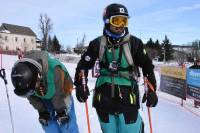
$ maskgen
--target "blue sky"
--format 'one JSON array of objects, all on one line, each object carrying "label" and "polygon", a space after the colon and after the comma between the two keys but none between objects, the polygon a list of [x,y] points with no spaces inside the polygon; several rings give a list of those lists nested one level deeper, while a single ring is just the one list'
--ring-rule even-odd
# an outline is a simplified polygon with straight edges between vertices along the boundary
[{"label": "blue sky", "polygon": [[191,42],[196,39],[200,39],[200,0],[114,0],[116,1],[110,0],[0,0],[1,5],[0,18],[0,23],[6,23],[13,24],[31,27],[40,39],[40,34],[38,26],[39,22],[39,17],[40,13],[46,13],[52,19],[53,25],[53,30],[51,34],[53,35],[55,34],[62,45],[67,46],[74,47],[77,41],[77,40],[81,40],[84,34],[86,35],[86,42],[90,41],[96,37],[101,35],[103,27],[102,14],[104,9],[108,4],[113,3],[120,3],[125,5],[128,9],[129,13],[131,17],[129,20],[129,29],[130,33],[140,38],[145,42],[152,36],[153,40],[159,39],[159,42],[163,40],[165,35],[167,35],[173,44],[178,45],[187,44],[185,43]]}]

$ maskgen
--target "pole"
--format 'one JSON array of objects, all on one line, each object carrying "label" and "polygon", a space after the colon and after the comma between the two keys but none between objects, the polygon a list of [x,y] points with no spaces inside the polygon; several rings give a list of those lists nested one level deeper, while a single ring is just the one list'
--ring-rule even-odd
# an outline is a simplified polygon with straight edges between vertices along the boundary
[{"label": "pole", "polygon": [[[89,114],[87,101],[86,99],[85,105],[86,113],[87,125],[88,129],[88,133],[91,133],[90,126]],[[85,71],[83,70],[81,70],[82,79],[82,83],[84,88],[84,92],[86,92],[86,84]]]},{"label": "pole", "polygon": [[7,99],[9,108],[9,112],[11,121],[12,131],[14,133],[14,126],[13,117],[12,113],[11,106],[9,98],[8,90],[7,85],[4,86],[6,87]]},{"label": "pole", "polygon": [[[154,89],[151,83],[150,83],[146,77],[144,77],[144,83],[145,93],[147,96],[147,88],[148,84],[150,88],[153,92],[154,90]],[[148,116],[150,129],[150,133],[153,133],[152,122],[150,109],[151,108],[147,107],[148,111]]]},{"label": "pole", "polygon": [[7,82],[6,78],[5,69],[1,69],[0,72],[0,77],[4,80],[6,91],[7,96],[7,100],[9,108],[10,120],[11,120],[12,132],[14,133],[14,125],[12,112],[11,107],[9,95],[7,86]]},{"label": "pole", "polygon": [[0,49],[1,53],[1,70],[2,68],[2,48]]}]

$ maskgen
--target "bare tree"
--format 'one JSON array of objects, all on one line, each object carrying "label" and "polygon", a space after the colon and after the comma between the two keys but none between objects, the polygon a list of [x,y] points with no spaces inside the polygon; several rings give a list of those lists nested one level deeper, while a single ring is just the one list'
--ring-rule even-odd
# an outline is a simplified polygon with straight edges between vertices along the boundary
[{"label": "bare tree", "polygon": [[187,60],[187,54],[183,51],[175,51],[174,53],[174,57],[177,62],[180,66],[184,64],[183,63]]},{"label": "bare tree", "polygon": [[83,54],[85,50],[86,50],[84,44],[85,46],[86,35],[84,34],[82,39],[80,43],[79,43],[77,38],[77,43],[75,48],[74,51],[75,53],[79,54]]},{"label": "bare tree", "polygon": [[86,35],[84,34],[80,44],[81,45],[79,46],[83,48],[85,44],[86,39]]},{"label": "bare tree", "polygon": [[46,15],[48,14],[40,14],[39,23],[39,27],[41,31],[42,35],[42,49],[44,50],[48,50],[48,39],[49,35],[53,28],[53,25],[50,18]]}]

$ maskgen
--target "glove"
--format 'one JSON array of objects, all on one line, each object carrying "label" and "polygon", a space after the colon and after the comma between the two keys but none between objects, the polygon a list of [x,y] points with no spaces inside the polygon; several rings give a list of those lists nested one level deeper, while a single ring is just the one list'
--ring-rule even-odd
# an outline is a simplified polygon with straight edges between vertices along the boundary
[{"label": "glove", "polygon": [[43,111],[45,112],[39,112],[39,121],[43,126],[47,126],[48,124],[49,119],[50,121],[50,115],[48,111]]},{"label": "glove", "polygon": [[64,110],[60,111],[56,111],[56,115],[57,113],[56,117],[59,123],[61,124],[65,124],[65,123],[69,122],[70,118],[70,117],[66,111],[67,110]]},{"label": "glove", "polygon": [[[149,83],[151,83],[149,84],[147,83],[148,90],[147,94],[145,93],[142,99],[142,103],[145,103],[143,102],[147,101],[146,104],[147,107],[154,107],[156,106],[158,102],[158,98],[156,92],[156,79],[154,73],[153,73],[146,75],[147,78]],[[150,87],[150,84],[151,84],[151,85],[153,88]],[[153,89],[155,90],[150,90]]]},{"label": "glove", "polygon": [[146,102],[146,106],[149,107],[155,107],[156,106],[158,102],[158,98],[156,92],[153,92],[152,91],[148,92],[146,95],[146,93],[144,94],[142,99],[142,103]]},{"label": "glove", "polygon": [[86,80],[85,83],[85,91],[84,88],[82,81],[82,75],[80,70],[78,69],[77,68],[75,76],[74,85],[76,86],[75,88],[76,92],[76,96],[79,102],[84,102],[88,99],[89,93],[89,89],[87,85],[87,81],[88,71],[86,71],[84,72],[85,80]]},{"label": "glove", "polygon": [[76,96],[79,102],[86,102],[86,99],[87,101],[89,94],[90,96],[89,90],[87,85],[86,84],[85,91],[84,90],[84,86],[82,85],[78,85],[80,86],[76,86],[75,90],[76,88]]}]

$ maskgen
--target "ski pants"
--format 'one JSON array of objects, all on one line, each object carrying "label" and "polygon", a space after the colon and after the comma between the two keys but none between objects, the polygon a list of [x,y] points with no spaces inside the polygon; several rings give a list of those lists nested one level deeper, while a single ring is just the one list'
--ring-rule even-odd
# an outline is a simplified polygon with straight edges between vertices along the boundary
[{"label": "ski pants", "polygon": [[51,119],[48,123],[48,126],[43,126],[43,128],[45,132],[46,133],[79,133],[78,125],[77,124],[75,112],[74,105],[73,97],[71,95],[70,99],[69,114],[70,118],[69,122],[64,124],[60,124],[58,123],[56,118],[55,117],[55,112],[51,103],[47,100],[43,101],[47,104],[50,114],[51,114]]},{"label": "ski pants", "polygon": [[99,119],[101,127],[103,133],[144,133],[144,127],[142,119],[139,113],[138,114],[137,119],[135,123],[127,124],[125,123],[124,116],[123,114],[114,115],[110,115],[109,113],[109,123],[105,123],[103,122]]}]

